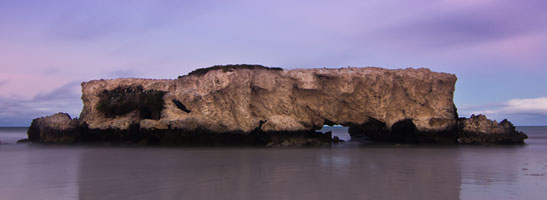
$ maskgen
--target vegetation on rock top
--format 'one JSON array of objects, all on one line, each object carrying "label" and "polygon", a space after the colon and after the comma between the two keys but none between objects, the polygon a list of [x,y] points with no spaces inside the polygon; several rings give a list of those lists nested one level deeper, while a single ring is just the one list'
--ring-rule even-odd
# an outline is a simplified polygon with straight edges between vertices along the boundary
[{"label": "vegetation on rock top", "polygon": [[260,65],[239,64],[236,64],[232,65],[217,65],[205,68],[203,68],[197,69],[189,73],[188,75],[196,75],[200,76],[205,74],[210,71],[215,70],[223,70],[223,72],[231,71],[237,69],[248,69],[252,70],[261,69],[276,71],[281,71],[284,69],[277,67],[267,67]]}]

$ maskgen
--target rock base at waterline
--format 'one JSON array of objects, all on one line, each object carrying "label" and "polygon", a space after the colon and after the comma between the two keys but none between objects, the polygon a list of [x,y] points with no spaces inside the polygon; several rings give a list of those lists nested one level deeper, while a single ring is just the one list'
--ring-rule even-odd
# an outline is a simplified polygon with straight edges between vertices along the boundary
[{"label": "rock base at waterline", "polygon": [[528,138],[526,134],[516,130],[512,123],[506,120],[499,123],[488,119],[483,115],[472,115],[471,118],[459,118],[456,126],[445,130],[425,131],[418,130],[411,120],[403,120],[396,123],[389,127],[383,122],[373,119],[366,123],[349,127],[349,133],[352,138],[364,139],[377,141],[403,143],[419,143],[466,144],[523,144],[524,140]]},{"label": "rock base at waterline", "polygon": [[138,124],[130,125],[128,129],[124,130],[116,129],[90,129],[85,123],[78,125],[78,119],[71,119],[69,115],[65,113],[59,113],[54,115],[35,119],[31,125],[28,132],[30,142],[48,144],[84,144],[129,145],[155,145],[176,146],[180,145],[185,146],[221,146],[240,145],[263,146],[302,146],[331,144],[331,136],[330,132],[324,133],[313,131],[298,131],[280,132],[274,131],[266,132],[258,130],[249,133],[235,132],[214,133],[206,130],[195,130],[189,131],[173,129],[169,130],[145,129],[141,129]]}]

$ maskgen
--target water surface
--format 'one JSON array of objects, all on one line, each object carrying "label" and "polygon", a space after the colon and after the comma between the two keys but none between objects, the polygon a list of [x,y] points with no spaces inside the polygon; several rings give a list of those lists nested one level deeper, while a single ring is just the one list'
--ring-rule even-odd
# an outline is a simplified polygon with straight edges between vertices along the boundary
[{"label": "water surface", "polygon": [[[517,127],[529,135],[527,145],[507,146],[493,145],[489,146],[457,145],[442,146],[436,145],[395,145],[363,144],[356,142],[347,142],[327,147],[299,148],[237,148],[139,147],[52,146],[15,144],[17,140],[26,137],[26,128],[0,128],[0,166],[0,199],[545,199],[547,195],[547,127]],[[336,135],[345,140],[349,139],[345,128],[329,128]]]}]

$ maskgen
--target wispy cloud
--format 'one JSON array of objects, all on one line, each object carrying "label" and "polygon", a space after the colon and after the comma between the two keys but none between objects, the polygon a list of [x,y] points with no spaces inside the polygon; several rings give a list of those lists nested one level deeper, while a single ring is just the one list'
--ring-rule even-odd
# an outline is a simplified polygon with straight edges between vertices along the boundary
[{"label": "wispy cloud", "polygon": [[479,105],[471,106],[463,106],[459,109],[460,115],[464,116],[468,116],[472,114],[486,114],[490,118],[501,120],[505,118],[511,119],[512,118],[516,118],[515,123],[523,125],[543,125],[547,124],[547,97],[540,97],[536,98],[530,98],[512,99],[500,104]]},{"label": "wispy cloud", "polygon": [[49,115],[59,112],[64,112],[68,113],[73,117],[77,117],[82,109],[82,103],[79,97],[80,95],[79,88],[79,82],[71,82],[49,92],[44,92],[37,94],[33,99],[24,99],[0,97],[0,126],[28,126],[30,122],[33,118]]},{"label": "wispy cloud", "polygon": [[[379,38],[378,42],[389,43],[397,47],[437,51],[499,41],[509,38],[517,37],[547,30],[547,21],[543,20],[547,15],[543,10],[547,4],[545,1],[524,1],[518,2],[506,1],[502,2],[498,1],[485,1],[480,4],[466,4],[463,8],[459,7],[455,7],[453,3],[440,3],[432,4],[429,9],[422,10],[428,14],[416,14],[406,19],[401,19],[384,28],[377,29],[371,33],[370,37]],[[402,10],[403,14],[407,14],[411,12]]]},{"label": "wispy cloud", "polygon": [[522,113],[527,114],[525,113],[536,114],[546,114],[547,116],[547,97],[538,97],[540,98],[520,99],[513,99],[508,101],[499,111],[505,113]]},{"label": "wispy cloud", "polygon": [[80,81],[74,81],[66,84],[51,91],[47,92],[41,92],[36,95],[36,96],[32,99],[36,101],[43,100],[48,100],[65,99],[69,99],[78,98],[80,94]]}]

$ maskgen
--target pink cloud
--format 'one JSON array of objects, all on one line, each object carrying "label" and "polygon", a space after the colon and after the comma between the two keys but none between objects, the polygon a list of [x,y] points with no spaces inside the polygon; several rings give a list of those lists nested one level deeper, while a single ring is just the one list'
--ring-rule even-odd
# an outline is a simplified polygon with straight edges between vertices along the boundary
[{"label": "pink cloud", "polygon": [[32,74],[12,73],[0,73],[0,81],[5,82],[0,87],[2,90],[0,97],[7,98],[16,98],[29,99],[33,97],[41,92],[46,91],[50,91],[67,83],[68,81],[60,77],[55,76],[39,75]]}]

